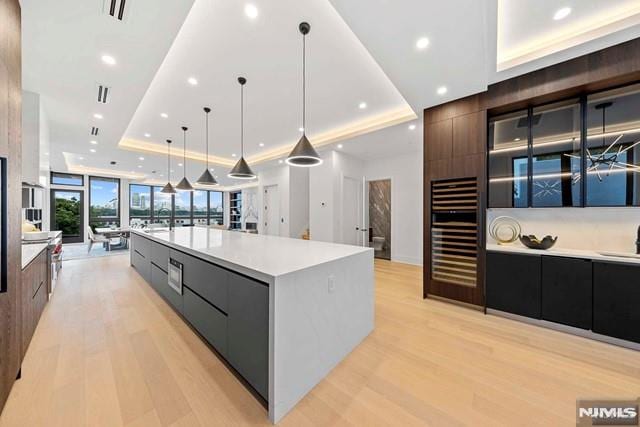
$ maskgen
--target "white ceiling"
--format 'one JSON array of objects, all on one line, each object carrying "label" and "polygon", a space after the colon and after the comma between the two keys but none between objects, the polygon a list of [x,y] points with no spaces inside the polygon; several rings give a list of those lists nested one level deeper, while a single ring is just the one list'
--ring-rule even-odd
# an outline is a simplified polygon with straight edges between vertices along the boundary
[{"label": "white ceiling", "polygon": [[[127,170],[136,168],[128,154],[115,149],[129,123],[150,82],[164,58],[192,5],[192,0],[165,2],[159,8],[157,0],[139,0],[127,2],[126,21],[120,22],[103,13],[103,0],[22,0],[23,57],[23,88],[40,94],[44,108],[49,120],[51,143],[50,153],[52,169],[66,170],[64,152],[75,153],[79,156],[95,159],[93,164],[102,169]],[[111,103],[103,106],[97,103],[97,82],[112,86]],[[116,57],[117,65],[110,68],[101,62],[103,53]],[[90,135],[91,125],[100,125],[100,134],[96,139]],[[93,119],[93,113],[102,113],[104,120]],[[117,160],[120,164],[114,168],[108,164],[110,160]],[[100,144],[94,147],[88,142],[94,139]],[[97,150],[95,154],[89,152],[91,148]]]},{"label": "white ceiling", "polygon": [[[163,141],[170,136],[175,152],[182,149],[180,125],[189,126],[189,177],[193,180],[202,172],[204,145],[204,105],[211,105],[211,147],[218,163],[213,166],[223,184],[232,184],[223,177],[239,152],[239,88],[235,77],[246,75],[246,155],[256,170],[276,165],[299,136],[301,81],[301,40],[296,25],[306,19],[313,25],[308,40],[308,134],[325,149],[333,149],[341,142],[345,152],[365,159],[415,151],[421,146],[422,130],[419,121],[415,132],[407,130],[414,111],[485,90],[491,83],[640,36],[640,25],[632,24],[639,1],[568,0],[562,3],[573,10],[562,22],[551,19],[560,5],[553,0],[395,0],[250,0],[260,12],[255,20],[248,19],[242,11],[246,3],[235,0],[161,2],[142,0],[130,1],[126,23],[114,22],[101,13],[103,0],[62,0],[55,2],[23,0],[24,89],[40,93],[51,123],[52,167],[57,170],[80,165],[97,169],[142,173],[162,181],[166,171]],[[498,72],[498,51],[533,45],[544,36],[564,37],[561,29],[583,28],[586,24],[599,29],[594,39],[574,38],[558,50]],[[113,86],[111,103],[102,107],[94,101],[96,81]],[[101,128],[98,147],[90,145],[89,127],[97,122]],[[99,59],[104,52],[117,57],[118,65],[108,68]],[[416,49],[416,39],[427,36],[431,42],[425,50]],[[183,173],[176,157],[173,180]],[[197,87],[187,84],[188,77],[198,78]],[[440,86],[447,86],[446,94],[435,93]],[[92,119],[95,112],[102,113],[104,120]],[[368,103],[365,110],[357,108],[360,101]],[[115,167],[107,165],[111,159],[119,162]],[[627,25],[609,25],[613,20]]]}]

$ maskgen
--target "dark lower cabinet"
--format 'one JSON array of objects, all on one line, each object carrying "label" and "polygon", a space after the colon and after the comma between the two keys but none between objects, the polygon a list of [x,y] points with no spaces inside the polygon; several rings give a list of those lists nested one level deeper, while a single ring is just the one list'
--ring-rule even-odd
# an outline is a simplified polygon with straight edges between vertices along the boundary
[{"label": "dark lower cabinet", "polygon": [[170,287],[168,283],[168,274],[156,265],[152,263],[151,266],[151,284],[161,296],[162,295],[167,302],[172,305],[174,309],[180,313],[183,313],[183,296]]},{"label": "dark lower cabinet", "polygon": [[541,317],[541,257],[525,255],[488,252],[486,258],[486,307],[506,312],[538,319]]},{"label": "dark lower cabinet", "polygon": [[227,316],[193,292],[189,288],[183,287],[183,312],[184,316],[191,324],[222,356],[227,357]]},{"label": "dark lower cabinet", "polygon": [[252,386],[262,397],[268,400],[268,374],[269,288],[261,283],[236,274],[231,274],[229,280],[229,305],[227,330],[228,348],[228,361]]},{"label": "dark lower cabinet", "polygon": [[640,343],[640,266],[613,263],[593,262],[593,332]]},{"label": "dark lower cabinet", "polygon": [[542,256],[542,276],[541,309],[542,319],[588,330],[592,328],[592,271],[591,260],[559,257]]}]

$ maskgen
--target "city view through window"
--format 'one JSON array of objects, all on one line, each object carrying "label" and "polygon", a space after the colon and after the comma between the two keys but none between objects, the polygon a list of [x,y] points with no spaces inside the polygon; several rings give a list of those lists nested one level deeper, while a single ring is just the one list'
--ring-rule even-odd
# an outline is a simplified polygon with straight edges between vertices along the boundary
[{"label": "city view through window", "polygon": [[89,177],[89,198],[90,202],[89,209],[89,220],[92,227],[120,226],[120,221],[119,204],[120,182],[118,178],[107,178]]}]

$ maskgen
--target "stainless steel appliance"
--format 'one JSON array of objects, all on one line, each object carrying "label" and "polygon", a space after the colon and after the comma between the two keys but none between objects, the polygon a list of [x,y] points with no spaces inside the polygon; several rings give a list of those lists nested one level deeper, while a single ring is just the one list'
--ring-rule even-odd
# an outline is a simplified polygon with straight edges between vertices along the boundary
[{"label": "stainless steel appliance", "polygon": [[182,295],[182,286],[183,268],[183,264],[171,258],[170,257],[168,264],[168,285],[173,289],[179,294]]}]

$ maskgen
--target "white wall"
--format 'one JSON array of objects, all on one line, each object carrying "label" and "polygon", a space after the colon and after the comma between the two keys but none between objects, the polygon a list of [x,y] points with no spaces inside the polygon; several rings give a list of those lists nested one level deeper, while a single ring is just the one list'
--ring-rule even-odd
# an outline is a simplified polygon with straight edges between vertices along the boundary
[{"label": "white wall", "polygon": [[415,153],[411,154],[369,160],[364,163],[364,172],[367,180],[391,179],[391,260],[401,262],[422,265],[423,261],[423,164],[421,155]]},{"label": "white wall", "polygon": [[296,238],[301,238],[309,227],[309,191],[310,173],[308,168],[289,168],[289,176],[290,180],[289,184],[290,210],[290,218],[289,237]]},{"label": "white wall", "polygon": [[333,156],[330,151],[329,153],[322,153],[323,161],[321,165],[309,169],[309,217],[310,239],[315,240],[329,242],[334,242],[334,192],[333,169]]},{"label": "white wall", "polygon": [[258,231],[261,235],[264,231],[264,188],[268,186],[278,185],[279,209],[279,236],[289,236],[289,166],[269,168],[258,173],[259,184],[258,197],[259,214]]}]

